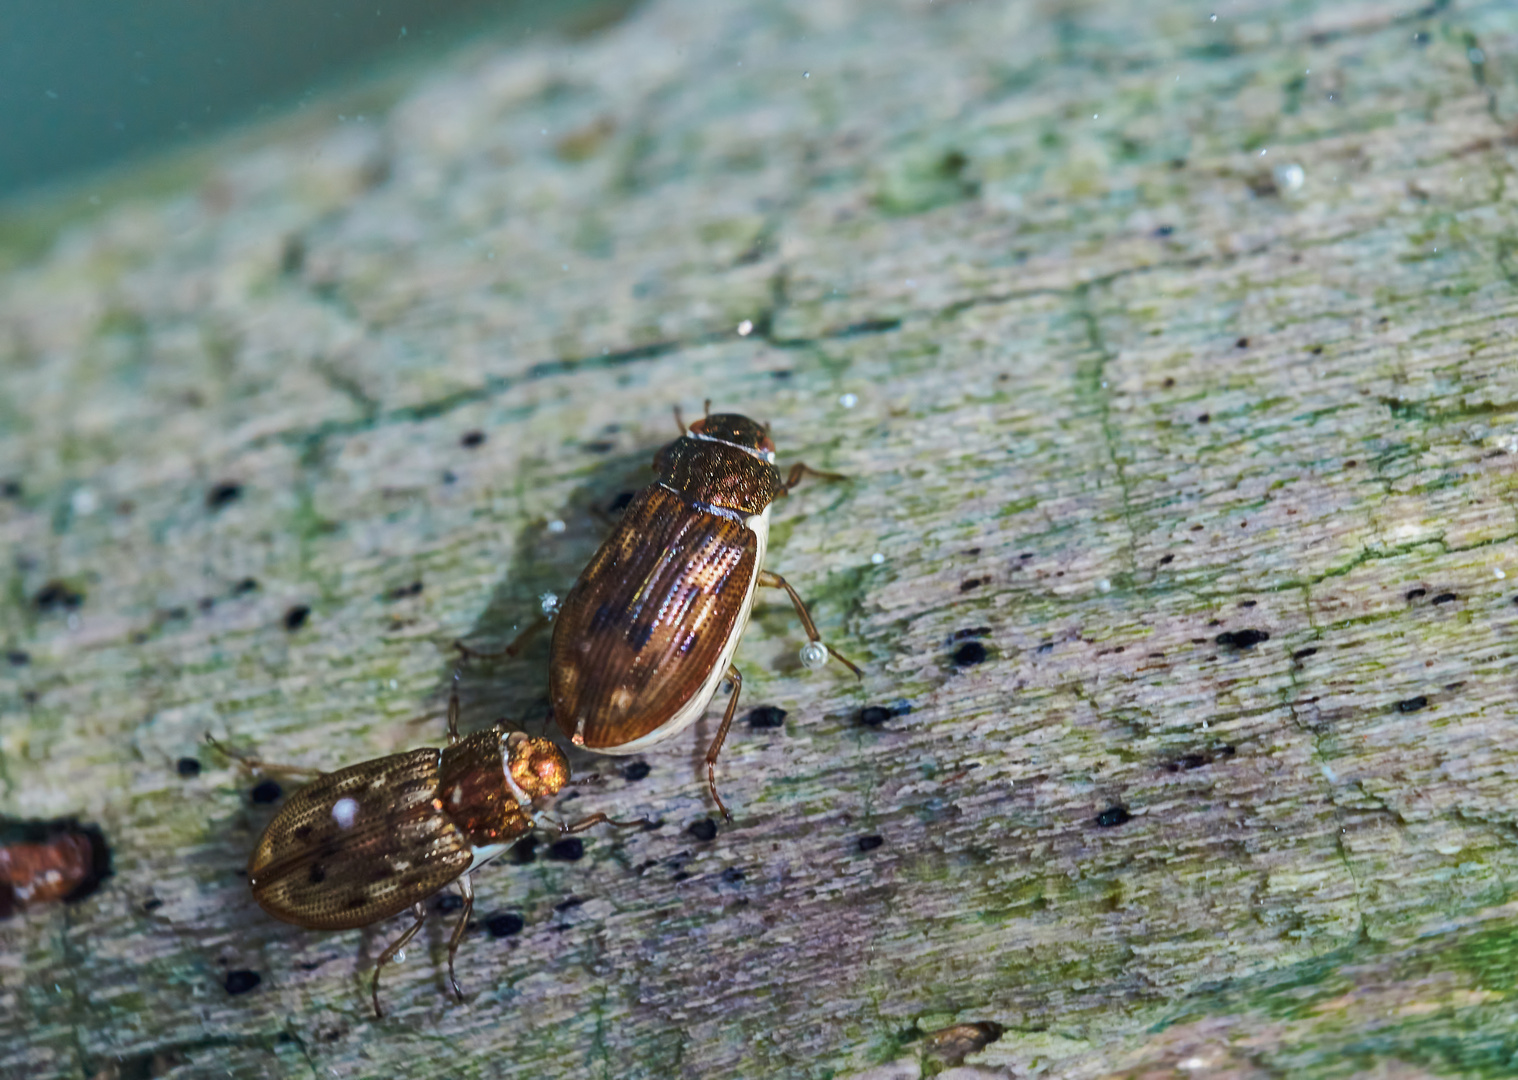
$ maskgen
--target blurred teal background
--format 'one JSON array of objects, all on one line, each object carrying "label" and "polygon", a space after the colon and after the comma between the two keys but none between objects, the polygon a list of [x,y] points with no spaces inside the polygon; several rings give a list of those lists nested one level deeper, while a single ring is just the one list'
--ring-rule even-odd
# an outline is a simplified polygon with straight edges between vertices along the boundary
[{"label": "blurred teal background", "polygon": [[151,0],[3,0],[0,4],[0,200],[200,137],[240,122],[299,109],[347,82],[372,77],[479,37],[517,38],[548,28],[580,33],[614,18],[630,4],[595,0]]}]

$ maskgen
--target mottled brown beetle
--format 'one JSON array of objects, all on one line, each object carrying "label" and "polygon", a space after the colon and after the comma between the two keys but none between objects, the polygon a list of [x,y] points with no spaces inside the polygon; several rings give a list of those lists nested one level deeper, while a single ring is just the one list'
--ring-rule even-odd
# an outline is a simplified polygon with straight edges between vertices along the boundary
[{"label": "mottled brown beetle", "polygon": [[[449,746],[390,755],[331,772],[275,766],[231,752],[207,736],[208,741],[248,766],[317,777],[292,795],[264,831],[248,863],[248,880],[256,902],[271,916],[306,929],[343,930],[367,926],[410,909],[416,920],[384,950],[375,965],[371,991],[376,1016],[382,1016],[378,994],[380,970],[410,942],[426,920],[425,900],[456,880],[464,903],[449,943],[448,966],[452,991],[462,999],[453,964],[474,903],[469,874],[535,828],[533,804],[572,783],[565,755],[550,741],[510,729],[502,722],[460,740],[457,732],[459,701],[455,690],[448,707]],[[601,823],[629,827],[599,814],[557,829],[566,834]]]},{"label": "mottled brown beetle", "polygon": [[734,717],[743,679],[732,661],[760,585],[785,589],[810,641],[800,655],[807,668],[820,668],[831,654],[861,678],[859,669],[823,642],[800,596],[782,577],[763,569],[772,500],[787,494],[808,474],[827,479],[846,479],[797,463],[782,481],[767,428],[740,414],[708,414],[657,454],[654,463],[659,479],[638,493],[560,606],[550,647],[550,697],[556,721],[575,744],[604,754],[633,755],[682,731],[700,717],[726,677],[733,685],[723,720],[706,756],[710,792],[725,817],[732,819],[716,791],[714,765]]}]

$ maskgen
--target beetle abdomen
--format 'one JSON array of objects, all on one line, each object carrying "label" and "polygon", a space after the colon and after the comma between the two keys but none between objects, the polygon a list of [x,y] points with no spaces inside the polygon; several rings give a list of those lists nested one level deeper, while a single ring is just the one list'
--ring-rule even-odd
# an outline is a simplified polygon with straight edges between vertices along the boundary
[{"label": "beetle abdomen", "polygon": [[556,721],[576,742],[593,749],[616,749],[659,730],[684,711],[711,680],[711,674],[746,619],[759,567],[760,540],[741,515],[715,512],[692,505],[685,497],[657,483],[639,493],[561,605],[553,637],[549,685]]},{"label": "beetle abdomen", "polygon": [[403,911],[417,899],[437,891],[469,867],[473,853],[456,825],[434,806],[439,782],[439,749],[422,749],[356,765],[321,777],[295,792],[265,831],[249,862],[248,875],[254,898],[273,917],[310,929],[338,930],[363,926]]}]

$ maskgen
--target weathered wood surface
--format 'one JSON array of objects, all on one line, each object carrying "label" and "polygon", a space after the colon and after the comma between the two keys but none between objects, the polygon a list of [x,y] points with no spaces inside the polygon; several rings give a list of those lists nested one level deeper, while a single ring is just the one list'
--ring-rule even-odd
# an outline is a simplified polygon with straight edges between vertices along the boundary
[{"label": "weathered wood surface", "polygon": [[[955,1076],[1510,1076],[1518,1059],[1518,839],[1513,802],[1518,554],[1518,213],[1510,183],[1518,16],[1504,3],[1291,3],[1188,4],[659,0],[588,40],[523,45],[436,75],[387,113],[230,155],[183,195],[115,200],[0,282],[0,476],[20,484],[0,507],[9,578],[0,631],[13,656],[0,674],[0,810],[96,820],[113,840],[116,874],[94,898],[0,923],[0,1072],[7,1076],[908,1077],[942,1068],[912,1035],[959,1021],[996,1021],[1008,1032]],[[772,420],[783,458],[850,473],[851,484],[807,484],[778,508],[770,562],[807,596],[827,637],[867,669],[864,683],[798,668],[801,634],[782,599],[765,605],[739,655],[747,703],[787,709],[783,730],[736,729],[719,774],[738,821],[707,842],[683,830],[708,812],[699,760],[711,727],[648,756],[646,780],[610,779],[565,808],[660,817],[655,832],[590,837],[583,861],[494,865],[476,876],[480,913],[520,912],[520,935],[470,934],[459,963],[468,1003],[444,996],[444,927],[386,981],[387,1020],[368,1015],[367,966],[396,928],[325,936],[274,923],[253,906],[239,871],[268,810],[198,740],[209,729],[278,760],[332,766],[438,740],[454,637],[500,642],[546,592],[565,589],[605,528],[592,511],[638,483],[672,419],[705,399]],[[466,719],[542,716],[544,641],[519,662],[465,671]],[[56,579],[83,596],[76,611],[33,602]],[[240,997],[222,986],[234,968],[263,977]],[[184,780],[173,763],[196,753],[207,771]],[[861,709],[910,705],[872,728]],[[226,481],[241,495],[213,508],[207,492]],[[1252,648],[1219,635],[1268,631]],[[955,664],[968,639],[985,661]]]}]

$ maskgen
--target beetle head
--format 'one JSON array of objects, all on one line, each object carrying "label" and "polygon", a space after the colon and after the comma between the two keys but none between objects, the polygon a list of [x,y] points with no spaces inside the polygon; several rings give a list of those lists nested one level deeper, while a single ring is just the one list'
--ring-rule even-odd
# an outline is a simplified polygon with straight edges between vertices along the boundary
[{"label": "beetle head", "polygon": [[556,794],[570,781],[570,771],[566,758],[556,745],[547,739],[530,737],[521,732],[514,732],[505,739],[508,754],[507,765],[512,779],[529,798],[536,799]]},{"label": "beetle head", "polygon": [[739,446],[773,462],[775,447],[769,435],[768,427],[740,414],[712,414],[689,424],[689,433],[711,439],[726,442]]}]

